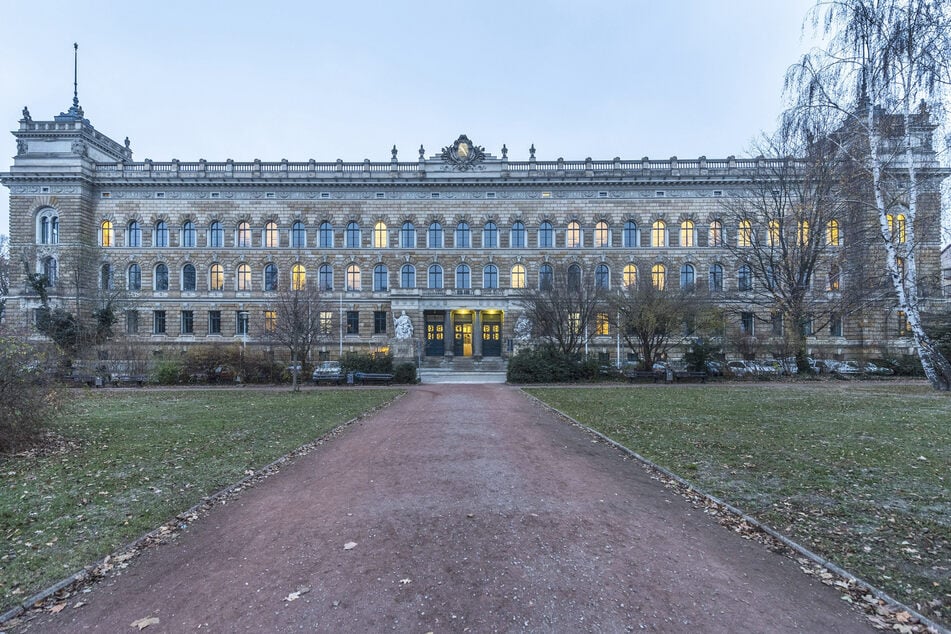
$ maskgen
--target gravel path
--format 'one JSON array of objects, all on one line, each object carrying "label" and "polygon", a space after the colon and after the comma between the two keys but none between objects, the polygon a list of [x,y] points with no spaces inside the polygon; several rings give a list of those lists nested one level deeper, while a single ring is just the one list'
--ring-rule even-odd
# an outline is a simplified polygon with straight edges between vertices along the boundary
[{"label": "gravel path", "polygon": [[142,618],[158,618],[145,632],[221,631],[234,632],[520,632],[699,632],[866,632],[874,630],[831,589],[800,573],[796,563],[729,532],[647,475],[637,463],[535,405],[514,388],[502,385],[436,385],[412,387],[409,394],[193,524],[173,543],[149,549],[118,576],[108,578],[80,597],[87,605],[41,616],[24,627],[29,632],[138,631],[129,625]]}]

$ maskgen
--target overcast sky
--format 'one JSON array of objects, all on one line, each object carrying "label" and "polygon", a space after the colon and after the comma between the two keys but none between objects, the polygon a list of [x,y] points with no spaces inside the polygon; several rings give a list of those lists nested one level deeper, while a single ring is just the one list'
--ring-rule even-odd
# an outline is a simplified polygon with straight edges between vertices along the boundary
[{"label": "overcast sky", "polygon": [[[35,120],[48,120],[69,107],[72,99],[72,43],[79,42],[79,100],[94,127],[118,141],[130,136],[135,160],[304,160],[387,161],[395,143],[403,160],[415,160],[420,144],[432,155],[464,133],[495,156],[505,142],[512,160],[525,160],[533,142],[539,159],[714,157],[750,155],[753,140],[763,131],[773,129],[781,109],[784,71],[807,49],[800,25],[813,0],[539,1],[526,0],[305,2],[77,2],[4,0],[0,30],[0,116],[7,130],[15,130],[25,104]],[[8,233],[8,190],[0,187],[0,234]],[[16,143],[11,135],[3,144],[2,171],[11,165]]]}]

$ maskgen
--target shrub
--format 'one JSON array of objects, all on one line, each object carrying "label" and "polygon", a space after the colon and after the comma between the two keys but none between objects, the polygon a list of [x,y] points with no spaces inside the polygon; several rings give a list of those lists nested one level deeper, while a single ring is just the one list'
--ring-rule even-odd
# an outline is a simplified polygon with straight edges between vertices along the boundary
[{"label": "shrub", "polygon": [[187,375],[183,372],[183,365],[177,361],[165,359],[158,362],[153,368],[152,377],[154,382],[163,385],[173,385],[181,383],[187,379]]},{"label": "shrub", "polygon": [[45,425],[57,405],[56,394],[50,382],[46,356],[38,348],[19,338],[3,335],[0,339],[0,453],[7,453],[23,449],[38,441]]},{"label": "shrub", "polygon": [[507,381],[515,383],[539,383],[568,382],[597,379],[599,375],[599,363],[593,358],[584,360],[578,355],[567,355],[551,345],[541,345],[536,347],[522,349],[510,359],[507,372]]},{"label": "shrub", "polygon": [[371,353],[346,353],[340,360],[343,372],[389,373],[393,373],[393,360],[391,354]]},{"label": "shrub", "polygon": [[416,375],[416,368],[415,364],[406,362],[396,365],[394,369],[394,382],[397,383],[413,384],[417,382]]},{"label": "shrub", "polygon": [[698,339],[691,345],[685,353],[683,358],[688,370],[696,372],[706,371],[706,365],[708,361],[713,361],[719,355],[721,350],[720,346],[700,339]]}]

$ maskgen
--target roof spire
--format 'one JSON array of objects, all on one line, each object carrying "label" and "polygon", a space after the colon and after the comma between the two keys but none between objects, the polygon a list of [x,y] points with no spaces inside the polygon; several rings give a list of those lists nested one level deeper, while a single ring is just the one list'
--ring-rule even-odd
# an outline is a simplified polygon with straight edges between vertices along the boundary
[{"label": "roof spire", "polygon": [[74,43],[74,87],[73,108],[79,108],[78,91],[78,43]]}]

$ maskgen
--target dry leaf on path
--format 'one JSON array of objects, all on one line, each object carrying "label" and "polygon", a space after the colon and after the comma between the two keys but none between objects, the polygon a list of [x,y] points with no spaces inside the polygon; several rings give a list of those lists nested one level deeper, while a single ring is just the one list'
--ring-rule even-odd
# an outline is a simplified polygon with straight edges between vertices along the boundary
[{"label": "dry leaf on path", "polygon": [[66,603],[59,603],[61,604],[54,605],[50,610],[51,613],[58,613],[63,610],[66,606]]},{"label": "dry leaf on path", "polygon": [[160,619],[156,617],[147,617],[135,621],[130,624],[130,627],[136,627],[140,631],[152,625],[157,625],[160,621]]},{"label": "dry leaf on path", "polygon": [[356,547],[357,543],[350,541],[352,542],[347,542],[344,546],[344,550],[350,550]]}]

